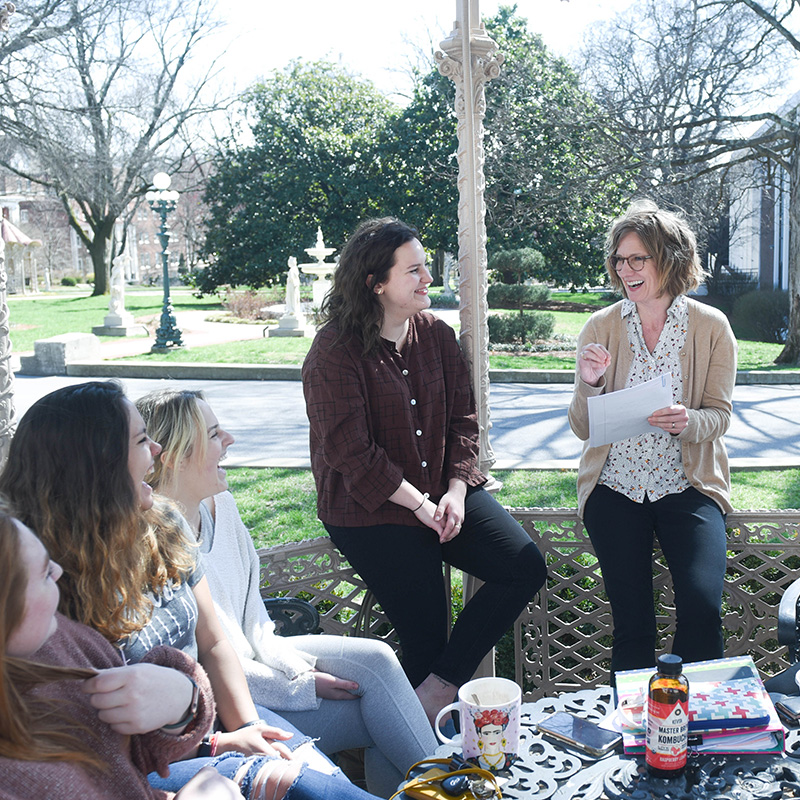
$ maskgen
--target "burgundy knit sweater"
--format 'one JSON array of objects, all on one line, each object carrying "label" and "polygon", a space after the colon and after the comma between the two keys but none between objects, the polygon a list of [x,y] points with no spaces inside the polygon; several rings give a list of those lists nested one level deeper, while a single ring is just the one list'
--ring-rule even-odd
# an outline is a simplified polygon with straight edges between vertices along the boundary
[{"label": "burgundy knit sweater", "polygon": [[[170,735],[157,731],[145,735],[125,736],[117,733],[97,718],[97,711],[90,705],[89,696],[82,692],[80,681],[63,681],[38,687],[33,691],[42,696],[64,701],[66,711],[75,721],[77,735],[84,739],[110,768],[102,773],[68,762],[32,762],[0,758],[0,800],[165,800],[169,795],[149,787],[146,776],[153,769],[165,774],[169,762],[178,760],[196,746],[211,726],[215,713],[212,693],[205,673],[196,662],[181,652],[170,647],[157,647],[142,660],[177,669],[192,677],[201,689],[198,715],[181,736]],[[98,633],[86,626],[58,615],[58,630],[30,660],[61,666],[101,669],[122,666],[121,659],[117,651]]]}]

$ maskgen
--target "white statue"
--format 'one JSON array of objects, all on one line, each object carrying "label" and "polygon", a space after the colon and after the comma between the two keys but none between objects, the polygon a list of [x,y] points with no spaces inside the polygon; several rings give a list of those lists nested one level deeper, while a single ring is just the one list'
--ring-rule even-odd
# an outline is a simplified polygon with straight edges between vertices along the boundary
[{"label": "white statue", "polygon": [[141,326],[136,326],[133,315],[125,309],[125,302],[124,298],[126,269],[129,265],[131,259],[125,254],[119,254],[113,259],[110,280],[110,287],[111,291],[107,313],[102,326],[93,326],[92,331],[95,335],[104,336],[126,336],[141,333]]},{"label": "white statue", "polygon": [[127,260],[127,256],[120,254],[113,258],[111,274],[111,295],[109,303],[109,314],[120,316],[124,315],[125,309],[124,299],[125,281],[125,264]]},{"label": "white statue", "polygon": [[296,257],[289,257],[288,262],[289,269],[287,273],[285,307],[284,312],[280,318],[277,325],[269,329],[268,336],[296,336],[301,337],[305,336],[305,320],[300,301],[300,276]]},{"label": "white statue", "polygon": [[300,276],[296,258],[293,256],[288,259],[289,269],[287,275],[285,313],[286,316],[295,316],[300,310]]}]

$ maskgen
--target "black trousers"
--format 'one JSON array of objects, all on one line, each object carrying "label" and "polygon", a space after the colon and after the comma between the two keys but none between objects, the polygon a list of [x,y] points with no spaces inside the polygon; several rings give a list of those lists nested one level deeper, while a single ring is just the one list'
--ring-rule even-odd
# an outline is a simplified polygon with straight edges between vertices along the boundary
[{"label": "black trousers", "polygon": [[[465,519],[460,534],[442,546],[436,534],[428,528],[389,524],[347,528],[325,525],[332,540],[371,589],[397,631],[402,649],[402,664],[412,685],[417,687],[431,672],[459,686],[470,679],[481,660],[511,626],[545,581],[546,569],[542,555],[523,529],[491,495],[481,488],[468,489],[465,505]],[[486,582],[460,613],[449,640],[447,635],[450,610],[447,604],[442,567],[443,561]]]},{"label": "black trousers", "polygon": [[612,608],[614,635],[611,671],[655,667],[656,623],[653,592],[653,544],[656,536],[669,568],[675,593],[676,629],[672,650],[687,662],[723,657],[723,640],[720,611],[726,565],[726,541],[725,518],[719,506],[711,499],[692,487],[651,502],[638,503],[603,485],[597,485],[588,499],[584,511],[584,522],[599,561],[605,586]]}]

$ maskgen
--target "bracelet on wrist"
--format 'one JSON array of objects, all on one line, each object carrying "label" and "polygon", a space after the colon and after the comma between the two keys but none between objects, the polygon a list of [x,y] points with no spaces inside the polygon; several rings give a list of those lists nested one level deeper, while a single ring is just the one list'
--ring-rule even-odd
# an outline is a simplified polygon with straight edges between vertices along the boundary
[{"label": "bracelet on wrist", "polygon": [[427,493],[423,493],[422,498],[419,504],[416,508],[412,509],[412,513],[416,513],[424,504],[427,499],[429,499],[429,493],[425,492]]},{"label": "bracelet on wrist", "polygon": [[260,718],[248,722],[240,726],[235,730],[240,730],[260,724],[267,725],[268,723],[264,720]]},{"label": "bracelet on wrist", "polygon": [[192,685],[192,694],[190,703],[184,716],[178,721],[174,723],[163,725],[162,729],[168,731],[176,730],[187,726],[196,717],[199,703],[199,688],[195,681],[187,675]]}]

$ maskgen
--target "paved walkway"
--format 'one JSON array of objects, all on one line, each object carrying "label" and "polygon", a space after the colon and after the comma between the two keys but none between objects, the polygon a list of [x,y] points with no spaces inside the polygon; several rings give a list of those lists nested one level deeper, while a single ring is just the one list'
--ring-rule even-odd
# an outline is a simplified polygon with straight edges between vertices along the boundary
[{"label": "paved walkway", "polygon": [[[223,425],[238,439],[230,452],[229,464],[237,466],[309,467],[309,463],[308,428],[301,383],[296,381],[181,380],[180,386],[202,389]],[[492,429],[490,438],[497,461],[496,468],[575,468],[580,452],[580,442],[569,429],[566,414],[572,391],[569,385],[492,384],[490,395]],[[800,467],[800,386],[737,386],[734,391],[734,417],[726,439],[733,468]],[[79,383],[88,378],[18,376],[15,385],[15,404],[19,415],[39,397],[63,385]],[[132,398],[175,383],[167,379],[125,378],[123,382]]]},{"label": "paved walkway", "polygon": [[[176,316],[176,323],[182,334],[184,344],[189,347],[198,347],[235,341],[262,338],[264,323],[243,323],[239,324],[210,322],[206,319],[210,314],[207,310],[180,311]],[[112,359],[148,354],[154,342],[154,337],[150,336],[142,337],[100,337],[101,358]]]},{"label": "paved walkway", "polygon": [[[309,467],[308,430],[301,384],[295,380],[205,380],[190,378],[179,381],[182,386],[204,389],[220,420],[238,439],[228,458],[231,465]],[[498,468],[576,468],[581,445],[568,426],[566,411],[572,393],[571,376],[568,384],[492,383],[490,397],[492,429],[490,438]],[[737,385],[734,394],[734,418],[726,440],[734,468],[800,467],[800,385],[775,385]],[[261,338],[263,325],[216,323],[206,321],[207,311],[185,311],[176,318],[187,346],[195,347],[229,341]],[[16,376],[15,401],[18,417],[39,397],[60,386],[91,379],[91,375],[105,374],[89,367],[82,377],[40,377]],[[148,353],[153,337],[111,339],[104,337],[101,346],[103,358],[111,359]],[[120,375],[133,399],[174,382],[168,375],[175,370],[163,365],[155,377],[142,378]],[[458,320],[458,310],[437,312],[450,323]]]}]

